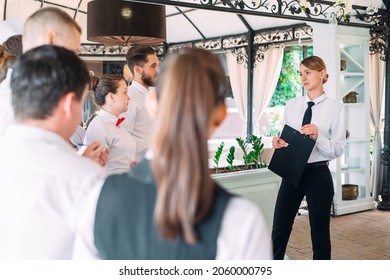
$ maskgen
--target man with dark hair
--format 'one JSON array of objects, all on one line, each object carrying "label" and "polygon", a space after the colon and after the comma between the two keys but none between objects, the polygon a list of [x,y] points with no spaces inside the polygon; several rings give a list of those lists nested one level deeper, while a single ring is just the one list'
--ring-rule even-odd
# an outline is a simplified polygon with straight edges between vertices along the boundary
[{"label": "man with dark hair", "polygon": [[133,80],[131,84],[128,88],[128,94],[131,99],[129,106],[128,111],[122,114],[126,119],[122,126],[136,141],[136,158],[139,162],[143,158],[149,146],[153,124],[152,120],[145,107],[145,98],[149,93],[149,87],[154,86],[159,64],[159,61],[155,51],[151,46],[135,45],[129,49],[126,58],[127,64],[133,76]]},{"label": "man with dark hair", "polygon": [[0,191],[0,259],[70,259],[72,255],[74,239],[77,228],[77,218],[81,211],[86,194],[104,177],[104,169],[91,159],[81,157],[74,152],[68,142],[80,121],[84,100],[88,91],[89,75],[86,65],[72,52],[60,47],[45,45],[28,51],[14,64],[11,78],[12,104],[15,113],[16,123],[9,126],[6,136],[0,139],[0,144],[5,148],[0,159],[0,176],[1,180]]}]

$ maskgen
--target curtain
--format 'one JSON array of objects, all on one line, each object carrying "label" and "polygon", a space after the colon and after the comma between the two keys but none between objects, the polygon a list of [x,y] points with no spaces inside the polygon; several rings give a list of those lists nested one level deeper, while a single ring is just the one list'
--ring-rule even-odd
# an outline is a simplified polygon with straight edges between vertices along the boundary
[{"label": "curtain", "polygon": [[254,117],[253,128],[254,134],[259,134],[259,130],[258,125],[259,120],[263,115],[271,100],[278,82],[282,65],[284,52],[284,45],[270,45],[267,51],[264,56],[264,60],[261,62],[256,62],[256,67],[254,68],[253,83],[253,95]]},{"label": "curtain", "polygon": [[380,54],[370,55],[370,63],[369,67],[370,79],[370,120],[371,128],[374,132],[372,146],[372,161],[370,182],[372,194],[374,199],[378,202],[378,197],[381,189],[382,179],[382,166],[381,162],[382,144],[380,131],[381,119],[381,114],[383,91],[385,68],[385,62],[380,60]]},{"label": "curtain", "polygon": [[[264,54],[264,60],[260,62],[256,61],[256,65],[253,72],[253,106],[255,114],[254,116],[253,127],[254,134],[258,134],[258,121],[264,113],[271,99],[277,84],[282,65],[284,49],[284,45],[274,46],[272,44]],[[238,56],[230,51],[226,53],[228,70],[233,94],[237,107],[239,115],[243,122],[246,121],[248,109],[247,106],[247,85],[248,81],[247,62],[236,58]],[[243,125],[243,130],[241,135],[245,136],[246,125]],[[243,48],[237,53],[245,53],[245,48]]]},{"label": "curtain", "polygon": [[[240,64],[235,54],[233,54],[231,50],[226,53],[228,71],[233,94],[234,98],[240,118],[243,122],[243,131],[241,131],[241,136],[245,137],[246,126],[247,108],[247,82],[248,84],[247,62],[240,60]],[[245,48],[241,48],[238,52],[246,53]]]}]

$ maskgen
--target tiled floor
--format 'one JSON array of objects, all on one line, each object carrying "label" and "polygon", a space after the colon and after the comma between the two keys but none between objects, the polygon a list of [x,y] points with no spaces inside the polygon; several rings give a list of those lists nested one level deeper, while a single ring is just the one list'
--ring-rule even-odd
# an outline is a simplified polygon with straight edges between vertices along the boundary
[{"label": "tiled floor", "polygon": [[[390,260],[390,211],[382,211],[376,209],[368,211],[360,212],[331,218],[332,259],[337,260]],[[301,215],[296,217],[293,229],[286,253],[290,260],[308,260],[312,259],[312,255],[309,223],[308,218],[308,212],[301,210]]]}]

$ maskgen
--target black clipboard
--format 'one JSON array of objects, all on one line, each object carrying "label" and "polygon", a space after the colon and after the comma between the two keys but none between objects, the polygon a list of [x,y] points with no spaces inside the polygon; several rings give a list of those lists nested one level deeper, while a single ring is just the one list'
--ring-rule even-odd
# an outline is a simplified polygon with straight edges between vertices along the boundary
[{"label": "black clipboard", "polygon": [[268,169],[272,171],[284,179],[295,185],[299,185],[298,184],[306,165],[315,144],[315,140],[312,139],[308,136],[296,130],[288,125],[285,125],[280,136],[283,140],[289,144],[286,148],[275,149],[275,150],[269,164]]}]

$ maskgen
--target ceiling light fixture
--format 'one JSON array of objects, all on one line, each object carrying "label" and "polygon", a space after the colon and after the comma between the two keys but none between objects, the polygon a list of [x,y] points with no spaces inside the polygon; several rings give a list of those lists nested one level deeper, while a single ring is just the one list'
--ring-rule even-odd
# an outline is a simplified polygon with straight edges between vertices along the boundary
[{"label": "ceiling light fixture", "polygon": [[107,45],[129,45],[133,44],[156,45],[166,41],[166,19],[165,6],[141,3],[128,1],[114,0],[109,1],[105,0],[96,0],[88,2],[87,15],[87,37],[89,41],[98,42]]}]

